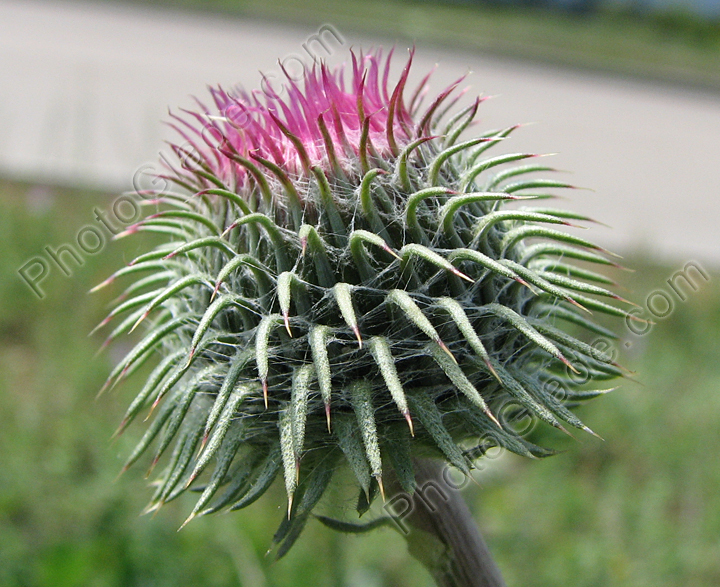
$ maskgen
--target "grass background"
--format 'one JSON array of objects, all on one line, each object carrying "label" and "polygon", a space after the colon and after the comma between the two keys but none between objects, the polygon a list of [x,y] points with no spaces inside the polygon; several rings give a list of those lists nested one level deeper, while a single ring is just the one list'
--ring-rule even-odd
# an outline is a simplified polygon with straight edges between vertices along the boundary
[{"label": "grass background", "polygon": [[[5,586],[270,586],[430,586],[432,580],[407,554],[402,538],[387,528],[363,537],[339,535],[313,522],[286,558],[276,564],[265,553],[286,504],[280,484],[247,511],[195,520],[179,534],[176,530],[191,509],[192,495],[167,505],[155,516],[138,517],[151,494],[139,465],[115,481],[125,456],[142,431],[135,425],[115,444],[109,439],[133,393],[133,382],[97,400],[95,396],[111,366],[113,353],[93,358],[102,338],[86,335],[103,316],[114,291],[88,296],[88,289],[144,248],[137,238],[111,243],[67,277],[55,269],[43,284],[47,296],[39,301],[15,272],[29,257],[42,253],[44,246],[72,242],[82,226],[94,223],[92,208],[109,209],[110,195],[0,182],[0,297],[0,412],[3,416],[0,438],[0,585]],[[540,432],[546,442],[566,452],[539,462],[505,454],[480,476],[481,487],[464,490],[509,585],[554,586],[700,587],[720,584],[720,474],[716,453],[720,443],[717,415],[720,408],[720,283],[716,274],[703,286],[643,337],[627,337],[631,345],[624,358],[643,385],[629,383],[582,409],[582,417],[607,440],[602,442],[585,435],[574,441]],[[637,271],[625,280],[639,303],[650,290],[659,289],[678,267],[655,266],[646,260],[629,259]]]},{"label": "grass background", "polygon": [[301,25],[315,29],[323,23],[331,23],[343,31],[369,34],[384,40],[431,44],[599,71],[695,86],[716,91],[720,89],[720,22],[701,18],[681,9],[648,12],[610,3],[602,4],[591,13],[576,13],[532,5],[532,0],[509,2],[483,0],[113,0],[104,2],[160,6],[200,13],[213,13]]}]

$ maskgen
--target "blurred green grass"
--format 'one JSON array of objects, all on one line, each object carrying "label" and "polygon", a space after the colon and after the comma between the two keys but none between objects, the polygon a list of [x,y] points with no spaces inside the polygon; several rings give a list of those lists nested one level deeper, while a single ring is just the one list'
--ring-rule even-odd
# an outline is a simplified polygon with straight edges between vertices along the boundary
[{"label": "blurred green grass", "polygon": [[[138,517],[151,494],[140,465],[116,480],[119,469],[142,428],[134,425],[117,443],[109,441],[132,394],[132,383],[94,400],[112,363],[113,352],[93,358],[102,338],[86,335],[100,321],[115,290],[91,296],[85,292],[142,249],[137,238],[111,243],[67,277],[56,270],[42,283],[48,295],[39,301],[15,272],[23,263],[49,246],[72,242],[81,226],[93,224],[93,207],[108,210],[113,196],[78,190],[54,189],[0,181],[0,399],[0,586],[265,586],[431,586],[431,578],[407,555],[403,540],[389,529],[358,537],[338,535],[313,522],[286,558],[274,564],[265,554],[285,507],[281,486],[246,511],[200,519],[175,532],[191,509],[192,495],[167,505],[155,516]],[[720,473],[716,453],[720,445],[720,281],[714,276],[644,337],[633,337],[625,359],[643,385],[624,383],[619,390],[582,408],[582,417],[606,439],[605,443],[585,435],[574,441],[540,433],[564,454],[534,462],[505,454],[480,475],[481,487],[464,490],[509,586],[573,586],[696,587],[720,584]],[[639,303],[680,267],[658,266],[645,259],[629,259],[638,272],[622,276]],[[339,491],[334,498],[347,509],[353,504]]]},{"label": "blurred green grass", "polygon": [[176,10],[181,9],[198,13],[217,13],[233,17],[261,19],[315,28],[329,22],[345,34],[359,33],[390,40],[445,47],[565,66],[693,86],[714,90],[720,89],[720,21],[705,19],[676,7],[656,12],[643,10],[641,4],[625,6],[608,2],[589,14],[533,6],[520,2],[505,4],[489,1],[468,2],[448,0],[435,2],[417,0],[103,0],[110,3],[144,4]]}]

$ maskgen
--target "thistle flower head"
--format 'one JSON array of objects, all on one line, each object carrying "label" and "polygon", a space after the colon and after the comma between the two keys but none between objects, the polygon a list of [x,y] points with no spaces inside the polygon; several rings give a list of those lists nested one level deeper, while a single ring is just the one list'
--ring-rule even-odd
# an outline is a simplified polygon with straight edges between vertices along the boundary
[{"label": "thistle flower head", "polygon": [[288,79],[286,97],[212,89],[213,108],[202,106],[173,122],[186,143],[173,147],[180,161],[168,165],[168,188],[143,194],[148,213],[132,230],[164,233],[168,241],[137,258],[107,281],[129,274],[137,278],[110,314],[119,321],[107,341],[143,325],[147,333],[112,371],[106,386],[115,385],[148,360],[159,360],[126,413],[120,430],[145,410],[154,417],[126,467],[153,446],[152,468],[170,452],[150,507],[156,508],[183,493],[202,475],[207,480],[191,516],[250,505],[280,476],[288,493],[288,515],[275,537],[283,554],[294,541],[340,465],[349,465],[359,487],[358,512],[363,513],[382,488],[383,475],[391,469],[405,491],[414,491],[412,456],[436,454],[467,473],[475,459],[493,445],[533,458],[552,454],[517,434],[511,423],[528,415],[564,431],[564,424],[588,431],[569,408],[604,391],[579,389],[574,367],[581,364],[587,379],[605,380],[622,374],[618,366],[562,327],[613,336],[590,317],[595,312],[626,316],[604,275],[586,268],[588,264],[616,265],[600,247],[556,228],[587,217],[539,205],[552,189],[573,187],[560,181],[536,178],[538,172],[552,172],[529,153],[492,153],[518,126],[489,131],[467,141],[460,138],[479,110],[479,99],[448,117],[459,95],[456,83],[423,106],[426,79],[412,92],[406,90],[412,54],[397,80],[391,80],[390,59],[377,52],[352,56],[352,66],[332,70],[322,63],[307,71],[301,84]]}]

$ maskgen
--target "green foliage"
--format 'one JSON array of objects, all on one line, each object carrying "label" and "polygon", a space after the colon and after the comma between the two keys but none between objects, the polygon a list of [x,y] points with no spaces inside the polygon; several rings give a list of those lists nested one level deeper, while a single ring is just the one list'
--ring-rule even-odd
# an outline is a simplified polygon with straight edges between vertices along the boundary
[{"label": "green foliage", "polygon": [[[612,2],[603,2],[594,13],[579,15],[560,10],[545,10],[527,6],[393,0],[195,0],[153,0],[153,6],[164,5],[168,10],[207,11],[242,18],[261,18],[314,28],[329,22],[345,33],[363,33],[378,38],[403,39],[420,44],[438,45],[613,73],[656,79],[715,90],[720,86],[720,22],[692,14],[680,6],[661,11],[633,10]],[[115,2],[147,4],[149,0],[109,0]]]}]

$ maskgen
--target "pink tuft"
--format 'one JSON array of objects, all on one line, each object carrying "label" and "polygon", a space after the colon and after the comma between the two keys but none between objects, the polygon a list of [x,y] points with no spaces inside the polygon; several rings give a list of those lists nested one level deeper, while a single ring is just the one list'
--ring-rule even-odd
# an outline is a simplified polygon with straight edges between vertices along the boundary
[{"label": "pink tuft", "polygon": [[[417,116],[429,74],[421,82],[406,106],[404,92],[413,58],[412,50],[395,86],[389,84],[392,50],[384,59],[380,48],[366,55],[352,53],[351,69],[346,64],[332,69],[325,63],[317,63],[304,71],[304,79],[298,83],[286,72],[286,97],[282,98],[270,88],[265,92],[209,88],[216,110],[212,111],[200,102],[198,112],[185,111],[194,121],[172,115],[176,122],[170,125],[186,140],[185,146],[172,146],[186,172],[180,172],[167,164],[178,178],[187,178],[188,184],[196,184],[198,177],[194,170],[205,169],[227,186],[243,186],[252,172],[252,165],[275,164],[284,174],[297,176],[307,174],[313,165],[328,170],[339,167],[345,172],[351,171],[370,153],[373,157],[394,158],[401,148],[416,138],[429,134],[428,122],[435,116],[438,105],[457,87],[457,82],[443,92],[421,116]],[[367,141],[362,140],[363,128],[367,127]]]}]

